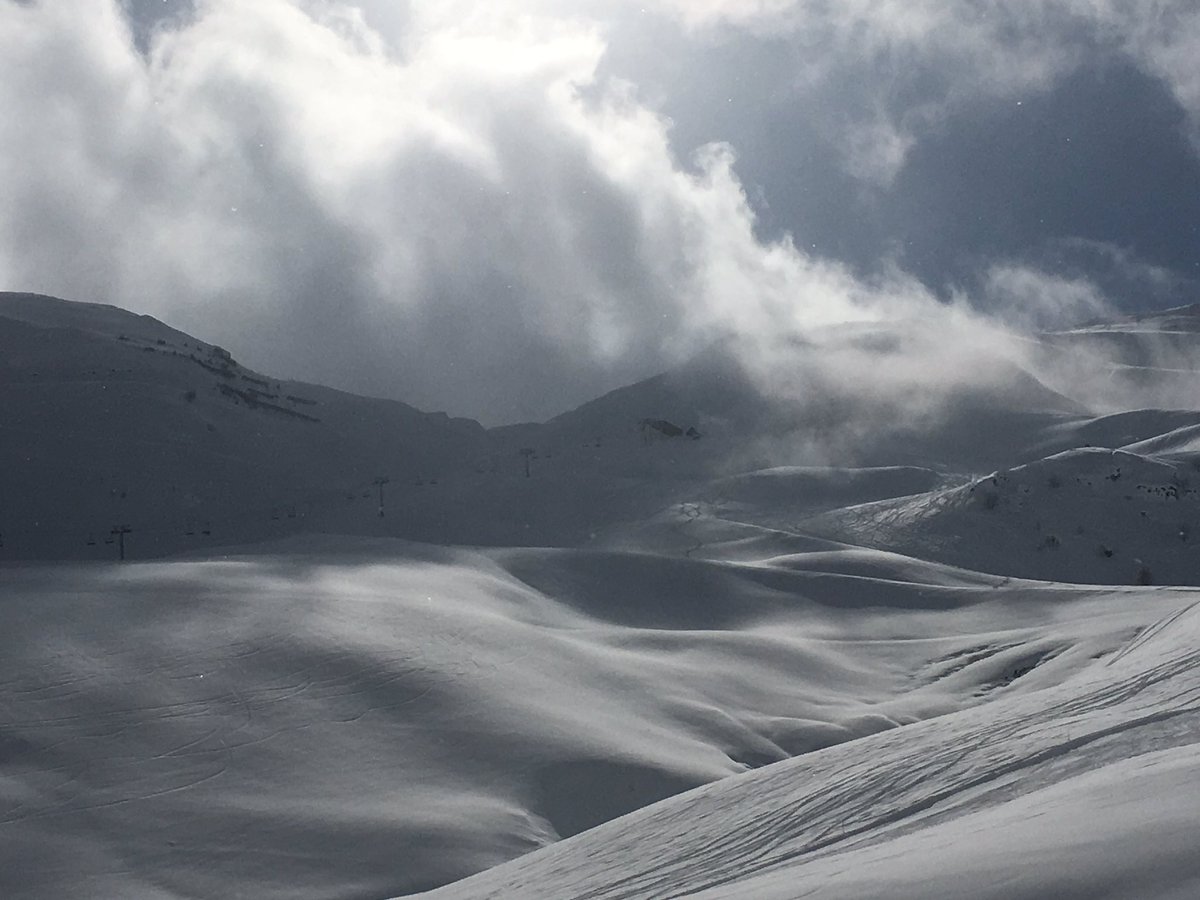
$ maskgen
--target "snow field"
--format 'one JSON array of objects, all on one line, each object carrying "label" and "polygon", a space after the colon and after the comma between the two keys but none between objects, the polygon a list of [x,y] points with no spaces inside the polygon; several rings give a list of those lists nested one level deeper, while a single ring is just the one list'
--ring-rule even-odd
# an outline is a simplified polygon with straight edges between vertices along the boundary
[{"label": "snow field", "polygon": [[[251,372],[197,339],[117,309],[0,293],[0,896],[377,898],[430,890],[435,897],[1014,897],[1200,897],[1196,863],[1197,593],[1167,585],[1200,584],[1200,472],[1194,460],[1200,413],[1132,403],[1155,393],[1193,404],[1195,309],[1042,337],[1043,371],[990,360],[991,383],[947,386],[898,418],[877,398],[773,395],[718,347],[672,372],[620,389],[547,423],[495,428]],[[1111,355],[1091,397],[1058,393],[1054,376],[1097,348]],[[107,528],[128,522],[131,565],[116,566]],[[668,438],[648,420],[699,428],[701,439]],[[378,515],[377,477],[386,475],[386,516]]]},{"label": "snow field", "polygon": [[[384,540],[305,538],[227,558],[140,564],[9,568],[2,573],[6,623],[2,662],[5,776],[0,800],[3,894],[15,897],[79,892],[115,896],[388,896],[434,887],[488,868],[679,792],[791,757],[971,706],[1085,671],[1092,657],[1127,640],[1156,602],[1133,606],[1125,593],[1098,601],[1080,589],[1008,590],[984,584],[946,586],[933,566],[929,584],[912,583],[899,594],[860,574],[861,551],[842,574],[831,556],[819,571],[608,552],[556,550],[459,551]],[[892,602],[878,606],[863,591]]]},{"label": "snow field", "polygon": [[627,898],[657,896],[788,898],[811,895],[834,897],[1189,897],[1200,887],[1200,867],[1193,852],[1199,816],[1192,801],[1200,772],[1195,753],[1200,711],[1200,601],[1175,595],[1184,604],[1126,646],[1053,687],[999,698],[992,703],[842,744],[691,791],[427,896],[431,899],[525,897]]}]

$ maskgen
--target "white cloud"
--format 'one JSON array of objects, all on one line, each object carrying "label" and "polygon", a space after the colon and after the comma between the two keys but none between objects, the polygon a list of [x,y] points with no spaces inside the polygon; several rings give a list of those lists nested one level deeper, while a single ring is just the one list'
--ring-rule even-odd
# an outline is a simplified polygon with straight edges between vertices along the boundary
[{"label": "white cloud", "polygon": [[1097,286],[1085,278],[1064,276],[1017,263],[996,263],[989,268],[984,283],[987,307],[993,315],[1016,328],[1027,331],[1049,330],[1067,327],[1114,314],[1114,307]]}]

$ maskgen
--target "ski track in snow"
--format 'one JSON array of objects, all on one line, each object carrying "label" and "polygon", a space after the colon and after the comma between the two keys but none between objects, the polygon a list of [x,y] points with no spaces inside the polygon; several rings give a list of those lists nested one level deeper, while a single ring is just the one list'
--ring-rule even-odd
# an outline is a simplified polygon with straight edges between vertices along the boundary
[{"label": "ski track in snow", "polygon": [[862,739],[702,788],[465,882],[427,895],[442,900],[454,897],[539,897],[616,898],[681,897],[712,890],[782,868],[793,867],[793,897],[822,891],[803,885],[804,865],[830,853],[852,854],[855,850],[1102,767],[1106,763],[1178,745],[1194,746],[1200,717],[1200,607],[1192,603],[1158,622],[1104,664],[1057,688],[1006,700]]}]

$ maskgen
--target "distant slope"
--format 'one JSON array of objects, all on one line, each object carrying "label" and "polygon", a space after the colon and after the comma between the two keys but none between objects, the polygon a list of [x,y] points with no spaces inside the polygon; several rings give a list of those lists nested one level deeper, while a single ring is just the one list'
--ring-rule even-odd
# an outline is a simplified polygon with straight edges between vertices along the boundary
[{"label": "distant slope", "polygon": [[[112,559],[118,551],[113,527],[129,525],[128,558],[144,559],[302,532],[388,535],[449,544],[572,546],[587,542],[608,527],[654,514],[716,465],[728,448],[709,441],[644,442],[634,419],[580,414],[575,430],[552,424],[485,430],[473,421],[420,411],[400,402],[358,396],[315,385],[286,381],[247,369],[218,347],[123,309],[27,294],[0,295],[0,559]],[[385,516],[380,516],[377,477],[384,477]]]},{"label": "distant slope", "polygon": [[1133,583],[1200,584],[1200,556],[1195,549],[1200,537],[1200,463],[1194,460],[1168,459],[1094,448],[1069,451],[1029,464],[999,471],[963,486],[836,510],[804,521],[799,526],[825,536],[1004,575],[1068,582],[1127,584]]},{"label": "distant slope", "polygon": [[944,477],[933,470],[919,467],[849,468],[778,467],[739,474],[713,483],[709,489],[725,504],[745,504],[759,514],[768,509],[818,511],[822,508],[836,508],[864,503],[879,499],[922,493],[940,484]]},{"label": "distant slope", "polygon": [[133,339],[152,342],[161,338],[174,344],[193,343],[199,346],[208,347],[195,339],[166,325],[150,316],[136,314],[114,306],[65,300],[41,294],[10,292],[0,292],[0,317],[46,329],[70,329],[100,336],[115,337],[123,335]]},{"label": "distant slope", "polygon": [[[1176,308],[1092,323],[1075,328],[1042,335],[1047,369],[1060,368],[1081,400],[1098,409],[1128,409],[1134,406],[1194,408],[1200,395],[1200,303]],[[1087,382],[1077,379],[1081,361],[1099,376]]]},{"label": "distant slope", "polygon": [[[971,386],[947,386],[919,417],[900,416],[884,395],[858,398],[848,385],[841,394],[774,390],[749,374],[728,346],[717,345],[666,373],[611,392],[548,422],[485,430],[473,422],[246,370],[222,350],[147,317],[109,307],[26,294],[0,294],[0,558],[111,558],[116,552],[113,526],[129,525],[128,554],[144,558],[299,532],[367,533],[454,544],[577,546],[595,542],[616,547],[679,504],[724,497],[767,483],[761,471],[838,466],[867,471],[926,471],[929,483],[950,483],[1080,446],[1140,446],[1152,452],[1183,452],[1191,448],[1200,413],[1136,411],[1095,418],[1080,405],[1009,362],[989,360],[990,380]],[[774,480],[773,516],[757,524],[785,525],[839,502],[820,485]],[[792,348],[797,366],[809,366],[824,347],[802,343]],[[867,497],[843,493],[844,504],[889,496],[889,487]],[[384,477],[385,516],[379,517],[378,477]],[[855,330],[845,340],[872,340]]]},{"label": "distant slope", "polygon": [[241,366],[224,351],[147,318],[113,308],[27,295],[0,294],[0,512],[1,558],[112,556],[102,544],[113,524],[131,525],[130,550],[135,556],[158,555],[201,545],[207,539],[228,541],[280,532],[278,523],[318,514],[353,527],[344,509],[348,493],[361,502],[356,520],[371,521],[376,474],[430,478],[466,468],[487,449],[486,434],[477,423],[424,413],[398,402],[364,398],[311,385],[276,380]]},{"label": "distant slope", "polygon": [[[870,467],[901,465],[980,471],[1004,464],[1038,441],[1043,430],[1090,414],[1085,406],[1047,387],[1030,373],[1005,360],[989,359],[990,380],[970,385],[941,384],[935,395],[920,398],[921,413],[912,416],[899,406],[896,388],[874,389],[868,377],[862,386],[824,384],[823,361],[828,357],[833,372],[844,346],[836,342],[829,345],[799,343],[775,363],[785,373],[791,365],[807,375],[785,390],[754,376],[729,346],[718,344],[667,372],[611,392],[544,424],[495,429],[498,438],[561,448],[594,441],[596,436],[630,447],[646,442],[689,443],[682,437],[667,438],[654,423],[668,423],[681,430],[696,428],[707,451],[681,450],[675,464],[697,474],[711,475],[781,466],[840,465]],[[856,331],[841,338],[844,342],[869,341],[870,337]]]}]

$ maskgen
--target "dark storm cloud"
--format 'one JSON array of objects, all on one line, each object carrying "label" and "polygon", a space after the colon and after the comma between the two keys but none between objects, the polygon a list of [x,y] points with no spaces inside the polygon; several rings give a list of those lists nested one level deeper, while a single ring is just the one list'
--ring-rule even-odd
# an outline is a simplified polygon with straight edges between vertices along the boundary
[{"label": "dark storm cloud", "polygon": [[[775,29],[726,28],[699,42],[661,21],[657,29],[632,28],[616,37],[607,63],[613,71],[629,73],[675,122],[671,138],[680,152],[712,140],[730,141],[738,150],[737,170],[756,206],[759,232],[768,238],[790,233],[802,249],[843,260],[865,275],[897,262],[940,294],[979,288],[993,260],[1021,258],[1036,266],[1066,265],[1072,273],[1095,278],[1124,305],[1151,307],[1185,299],[1200,275],[1200,169],[1194,140],[1196,111],[1183,106],[1188,90],[1153,61],[1156,52],[1129,22],[1122,28],[1087,3],[1009,5],[913,3],[914,36],[905,32],[905,17],[885,4],[817,13],[814,5],[796,4],[765,18]],[[1075,240],[1107,244],[1146,265],[1166,267],[1176,278],[1131,294],[1106,256],[1061,252]],[[839,33],[857,21],[867,35],[859,46],[839,46]],[[875,133],[882,146],[872,153],[853,141]],[[1145,12],[1141,31],[1172,5],[1167,4]]]},{"label": "dark storm cloud", "polygon": [[[496,421],[543,417],[657,370],[722,334],[738,334],[761,369],[791,336],[841,322],[923,321],[961,338],[951,351],[945,340],[890,362],[895,393],[971,370],[971,348],[996,344],[991,325],[968,308],[995,308],[1000,321],[1039,324],[1112,307],[1129,287],[1145,298],[1186,295],[1194,259],[1180,219],[1194,218],[1199,86],[1187,53],[1200,45],[1200,16],[1168,2],[1140,19],[1099,1],[1001,3],[798,3],[746,0],[644,4],[617,2],[392,2],[71,0],[21,4],[0,0],[0,103],[0,164],[9,173],[0,210],[0,278],[6,286],[109,302],[152,313],[231,349],[253,366]],[[858,379],[870,362],[858,356],[821,377]]]},{"label": "dark storm cloud", "polygon": [[[954,116],[939,133],[916,147],[879,212],[887,230],[903,240],[902,263],[932,284],[970,284],[983,259],[1023,256],[1045,267],[1082,272],[1109,286],[1123,306],[1149,308],[1178,299],[1179,280],[1199,277],[1200,249],[1194,224],[1200,221],[1200,166],[1184,135],[1184,115],[1161,84],[1123,64],[1079,71],[1050,90],[1017,102],[987,104]],[[1128,260],[1172,270],[1178,278],[1145,284],[1137,295],[1121,291],[1128,266],[1114,266],[1115,251]],[[1084,247],[1109,246],[1110,252],[1087,254]]]}]

